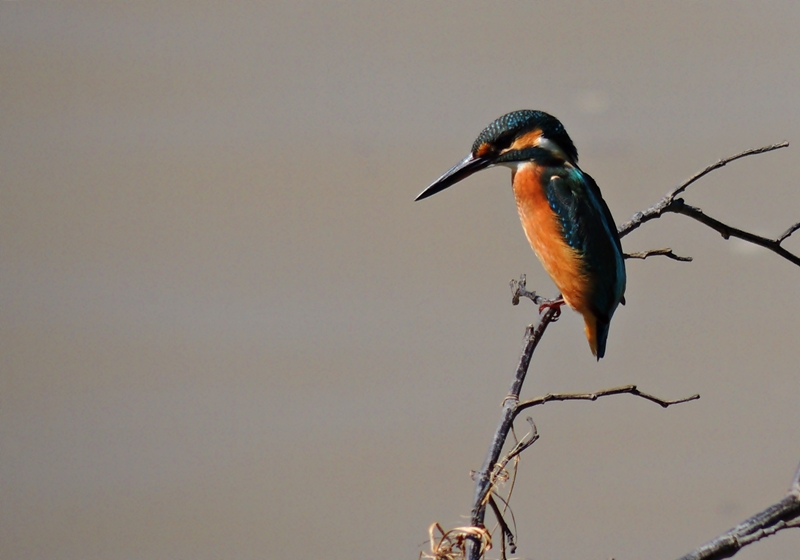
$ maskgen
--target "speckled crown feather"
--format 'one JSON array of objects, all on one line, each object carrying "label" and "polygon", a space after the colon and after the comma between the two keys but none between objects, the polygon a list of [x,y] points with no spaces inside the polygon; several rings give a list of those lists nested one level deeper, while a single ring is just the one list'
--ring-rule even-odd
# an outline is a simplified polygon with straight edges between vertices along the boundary
[{"label": "speckled crown feather", "polygon": [[516,137],[538,128],[542,130],[543,136],[556,144],[577,163],[578,157],[577,150],[561,122],[550,114],[541,111],[531,110],[520,110],[505,114],[494,121],[481,132],[473,144],[471,153],[477,153],[478,149],[485,144],[501,148],[509,146]]}]

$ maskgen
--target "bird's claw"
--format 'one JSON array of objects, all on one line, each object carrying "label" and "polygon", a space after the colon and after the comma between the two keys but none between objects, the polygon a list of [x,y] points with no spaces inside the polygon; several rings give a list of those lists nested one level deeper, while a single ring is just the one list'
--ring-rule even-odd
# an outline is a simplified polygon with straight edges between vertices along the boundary
[{"label": "bird's claw", "polygon": [[561,314],[561,308],[565,303],[564,298],[559,298],[555,300],[544,300],[539,306],[539,313],[542,314],[545,309],[553,309],[554,313],[551,321],[553,322],[557,321]]}]

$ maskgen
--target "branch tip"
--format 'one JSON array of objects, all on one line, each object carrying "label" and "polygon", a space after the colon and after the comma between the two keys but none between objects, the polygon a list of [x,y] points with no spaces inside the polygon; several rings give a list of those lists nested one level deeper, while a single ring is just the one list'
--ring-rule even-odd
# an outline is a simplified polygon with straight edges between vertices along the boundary
[{"label": "branch tip", "polygon": [[687,187],[701,178],[713,171],[722,167],[736,160],[752,155],[756,155],[787,147],[789,146],[789,141],[782,142],[757,148],[752,148],[731,156],[722,159],[704,169],[692,176],[668,194],[666,198],[671,199],[686,190]]},{"label": "branch tip", "polygon": [[792,492],[800,498],[800,465],[798,465],[797,469],[794,475],[790,489],[790,492]]},{"label": "branch tip", "polygon": [[782,243],[783,241],[789,237],[800,228],[800,222],[793,225],[786,230],[777,240],[778,244]]},{"label": "branch tip", "polygon": [[669,248],[664,248],[660,249],[656,249],[632,253],[624,253],[623,256],[626,259],[639,259],[643,260],[653,256],[664,256],[673,260],[684,262],[692,262],[694,258],[686,256],[681,256],[676,254]]}]

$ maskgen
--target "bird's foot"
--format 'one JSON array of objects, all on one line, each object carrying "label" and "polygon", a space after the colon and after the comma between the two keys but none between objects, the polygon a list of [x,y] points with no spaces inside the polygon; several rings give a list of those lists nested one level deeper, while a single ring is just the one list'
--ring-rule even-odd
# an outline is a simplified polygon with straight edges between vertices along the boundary
[{"label": "bird's foot", "polygon": [[561,307],[566,303],[562,296],[554,300],[546,300],[540,301],[539,310],[540,315],[545,309],[553,309],[554,313],[552,321],[556,321],[561,314]]}]

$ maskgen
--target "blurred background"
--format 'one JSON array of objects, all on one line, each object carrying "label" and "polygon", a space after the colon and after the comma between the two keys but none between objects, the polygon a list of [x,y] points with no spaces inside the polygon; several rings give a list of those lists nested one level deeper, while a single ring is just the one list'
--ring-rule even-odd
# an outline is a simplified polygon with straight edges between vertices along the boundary
[{"label": "blurred background", "polygon": [[[619,223],[656,202],[672,187],[713,161],[748,148],[790,139],[794,147],[736,162],[691,186],[685,198],[721,221],[774,237],[800,218],[800,3],[519,2],[288,3],[178,1],[35,3],[0,1],[0,557],[7,559],[418,558],[431,523],[464,525],[473,494],[470,470],[480,467],[518,358],[524,329],[537,315],[529,301],[512,308],[507,282],[526,272],[529,288],[554,295],[554,288],[528,246],[518,222],[507,169],[492,169],[422,203],[412,202],[417,193],[465,155],[481,129],[501,114],[523,108],[547,110],[562,119]],[[696,260],[688,265],[661,258],[628,262],[627,305],[614,316],[605,360],[594,362],[578,315],[569,312],[549,330],[533,362],[524,395],[599,389],[629,383],[666,399],[701,393],[701,400],[668,409],[625,395],[590,403],[553,403],[531,412],[542,438],[523,457],[513,500],[521,558],[667,558],[680,556],[782,497],[800,460],[799,268],[765,250],[728,240],[682,216],[666,216],[623,240],[627,252],[667,246]],[[746,549],[740,558],[779,559],[797,555],[800,534],[786,531]],[[800,239],[789,239],[787,248],[800,252]]]}]

